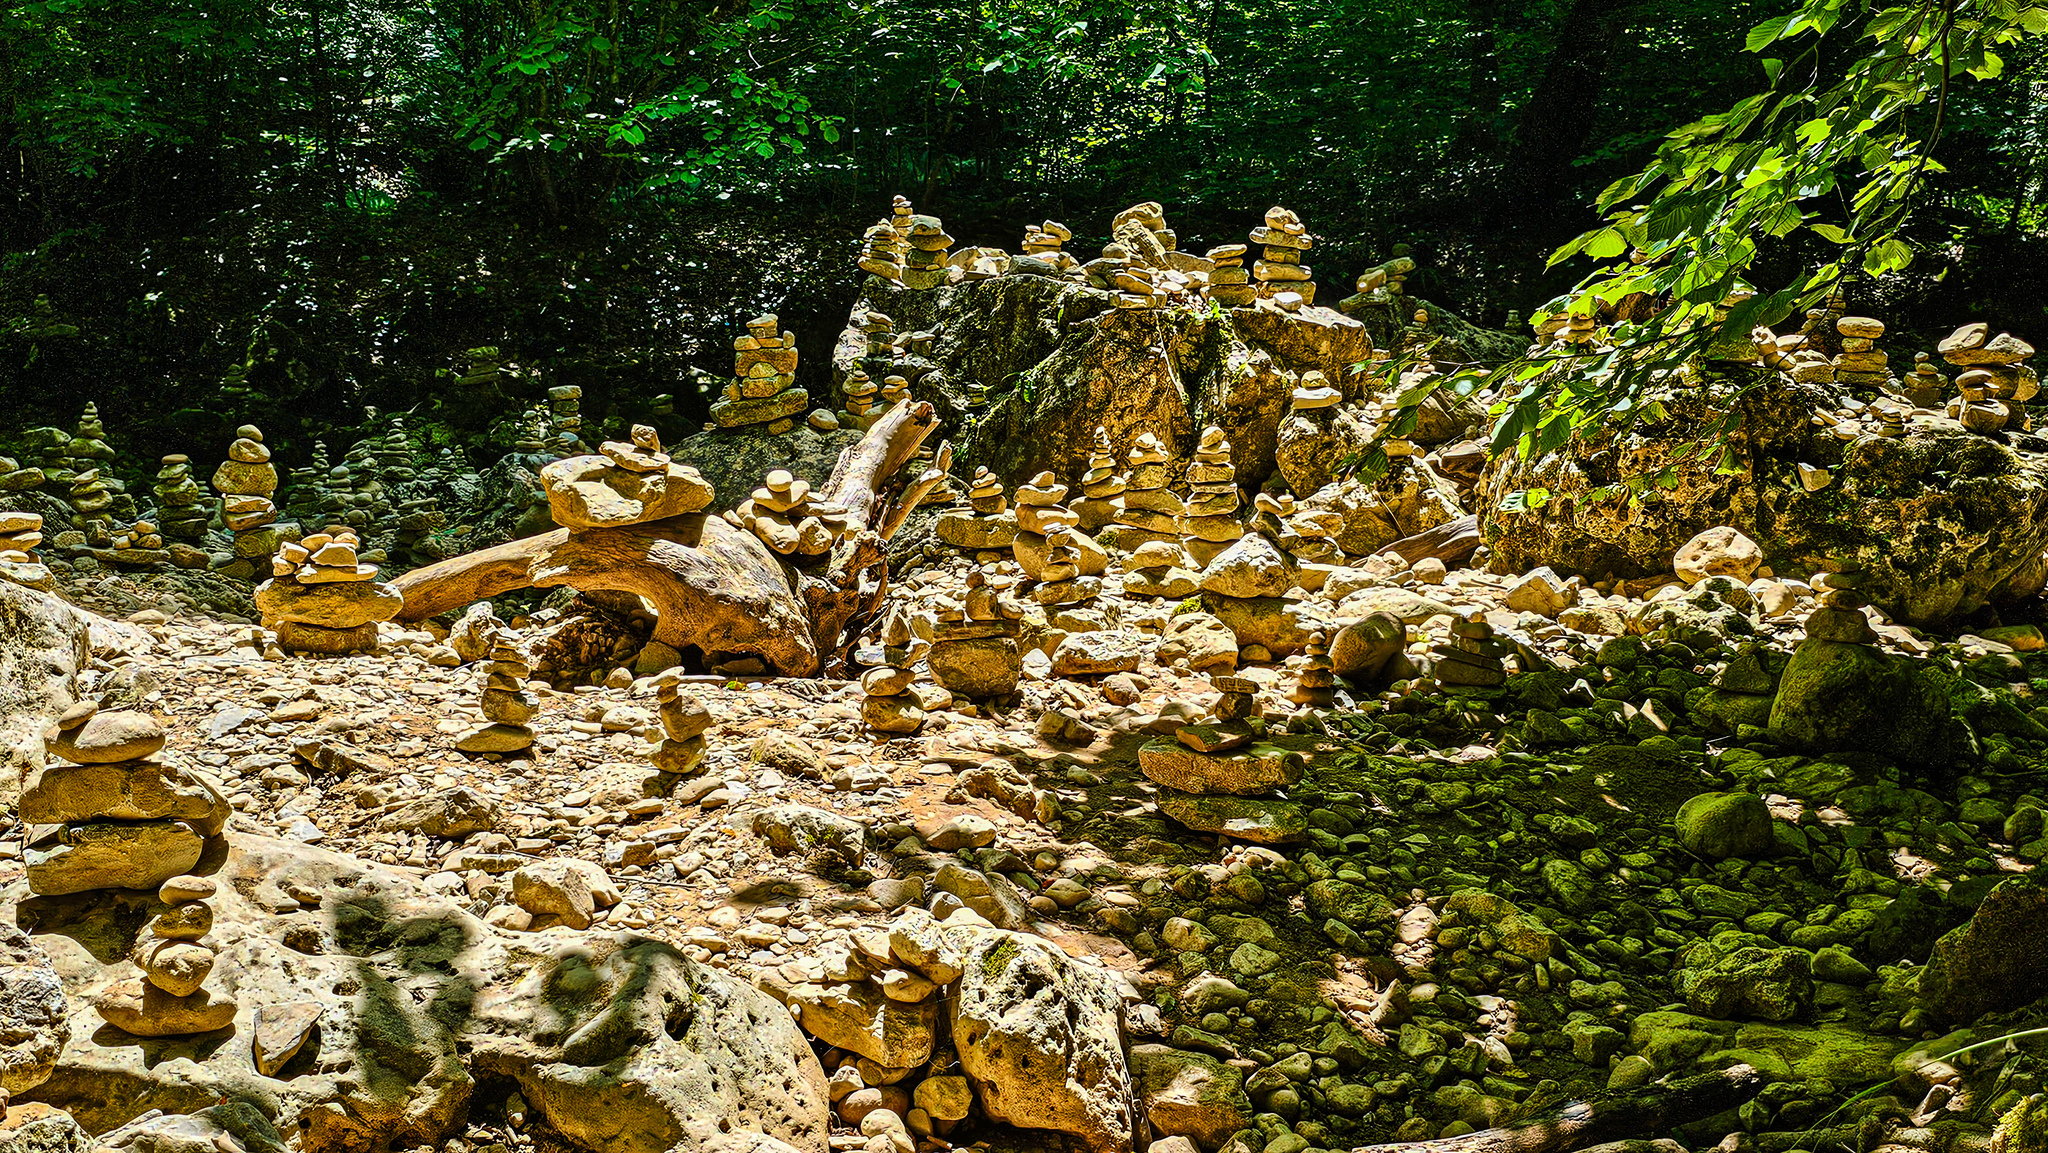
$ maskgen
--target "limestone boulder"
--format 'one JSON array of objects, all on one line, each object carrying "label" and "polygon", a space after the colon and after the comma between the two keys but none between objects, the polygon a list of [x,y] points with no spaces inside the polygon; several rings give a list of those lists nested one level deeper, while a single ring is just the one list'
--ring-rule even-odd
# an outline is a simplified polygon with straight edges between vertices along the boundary
[{"label": "limestone boulder", "polygon": [[372,581],[303,585],[296,582],[272,579],[259,585],[254,594],[256,605],[266,621],[299,623],[334,629],[354,629],[369,624],[395,619],[404,604],[403,595],[391,584]]},{"label": "limestone boulder", "polygon": [[1239,599],[1281,596],[1294,586],[1295,580],[1287,559],[1269,539],[1255,533],[1240,539],[1215,557],[1201,574],[1199,587],[1206,592]]},{"label": "limestone boulder", "polygon": [[65,990],[47,954],[25,933],[10,921],[0,921],[0,1097],[20,1096],[46,1081],[53,1073],[59,1054],[71,1036]]},{"label": "limestone boulder", "polygon": [[1816,754],[1842,751],[1869,752],[1913,765],[1945,765],[1973,744],[1968,732],[1954,721],[1947,678],[1925,662],[1886,653],[1874,647],[1852,643],[1809,639],[1799,644],[1782,674],[1770,714],[1770,729],[1779,741],[1791,748]]},{"label": "limestone boulder", "polygon": [[24,776],[42,763],[44,752],[43,732],[53,719],[76,701],[76,678],[89,659],[90,628],[86,618],[54,595],[0,580],[0,809],[11,809],[19,797]]},{"label": "limestone boulder", "polygon": [[565,458],[540,469],[555,522],[571,529],[617,527],[666,519],[704,510],[713,502],[712,486],[691,466],[671,463],[660,471],[641,473],[618,467],[608,458],[595,454]]},{"label": "limestone boulder", "polygon": [[848,982],[808,983],[793,987],[787,997],[804,1031],[832,1046],[850,1051],[888,1068],[905,1068],[918,1065],[930,1059],[937,1034],[937,1001],[905,1002],[888,997],[881,986],[868,980]]},{"label": "limestone boulder", "polygon": [[958,931],[962,973],[951,1003],[951,1030],[963,1073],[972,1083],[986,1115],[1023,1129],[1049,1130],[1067,1135],[1095,1153],[1117,1153],[1130,1147],[1133,1133],[1131,1077],[1125,1059],[1122,996],[1105,971],[1082,965],[1041,937],[975,927]]},{"label": "limestone boulder", "polygon": [[1129,1059],[1141,1106],[1156,1136],[1189,1138],[1204,1150],[1220,1149],[1236,1132],[1251,1127],[1253,1108],[1244,1090],[1244,1073],[1212,1056],[1157,1044],[1133,1045]]},{"label": "limestone boulder", "polygon": [[1689,586],[1711,576],[1728,576],[1747,582],[1762,563],[1762,552],[1759,544],[1738,530],[1724,525],[1708,529],[1694,536],[1678,549],[1673,558],[1673,572]]},{"label": "limestone boulder", "polygon": [[1987,1012],[2017,1009],[2048,994],[2048,970],[2039,961],[2048,945],[2048,888],[2036,871],[2004,881],[1991,890],[1968,923],[1941,936],[1918,980],[1918,1002],[1937,1022],[1966,1023]]}]

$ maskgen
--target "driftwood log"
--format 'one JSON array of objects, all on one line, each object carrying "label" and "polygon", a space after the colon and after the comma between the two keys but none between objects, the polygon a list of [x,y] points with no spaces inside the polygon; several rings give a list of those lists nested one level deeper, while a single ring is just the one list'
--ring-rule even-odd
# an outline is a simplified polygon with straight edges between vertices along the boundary
[{"label": "driftwood log", "polygon": [[1675,1126],[1701,1120],[1745,1103],[1759,1093],[1767,1082],[1761,1073],[1749,1065],[1736,1065],[1728,1069],[1673,1082],[1566,1103],[1546,1114],[1509,1125],[1463,1135],[1418,1142],[1384,1144],[1357,1148],[1352,1153],[1565,1153],[1613,1143],[1641,1143],[1648,1153],[1647,1139]]},{"label": "driftwood log", "polygon": [[912,459],[939,421],[931,404],[905,400],[878,419],[861,440],[842,452],[831,477],[813,499],[845,507],[855,528],[826,558],[796,563],[717,515],[700,513],[629,526],[575,531],[563,528],[435,563],[393,581],[406,600],[398,620],[416,621],[517,589],[557,587],[639,594],[659,616],[653,639],[684,651],[695,649],[712,661],[753,654],[780,676],[813,676],[842,669],[853,639],[848,631],[873,613],[887,590],[886,544],[950,465],[950,447],[942,447],[935,464],[890,498],[884,486]]}]

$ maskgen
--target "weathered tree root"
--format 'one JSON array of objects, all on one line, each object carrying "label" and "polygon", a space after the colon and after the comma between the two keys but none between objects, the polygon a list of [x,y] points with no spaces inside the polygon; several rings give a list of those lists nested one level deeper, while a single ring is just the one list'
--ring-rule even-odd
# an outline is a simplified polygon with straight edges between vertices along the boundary
[{"label": "weathered tree root", "polygon": [[1386,1144],[1357,1148],[1352,1153],[1567,1153],[1609,1143],[1642,1144],[1647,1150],[1650,1135],[1739,1106],[1761,1092],[1766,1082],[1762,1074],[1748,1065],[1737,1066],[1681,1081],[1567,1103],[1543,1116],[1469,1134],[1420,1142]]},{"label": "weathered tree root", "polygon": [[560,529],[436,563],[406,574],[393,583],[406,599],[398,620],[416,621],[516,589],[567,586],[583,591],[609,590],[637,594],[653,605],[659,617],[653,639],[674,647],[722,655],[757,654],[777,675],[813,676],[839,664],[851,643],[842,636],[849,624],[871,610],[887,590],[886,541],[941,477],[950,452],[893,501],[887,500],[881,486],[912,457],[938,421],[929,403],[903,401],[874,424],[863,439],[844,451],[819,499],[848,508],[857,530],[822,561],[799,564],[778,555],[757,537],[719,517],[700,513],[636,525],[573,532]]}]

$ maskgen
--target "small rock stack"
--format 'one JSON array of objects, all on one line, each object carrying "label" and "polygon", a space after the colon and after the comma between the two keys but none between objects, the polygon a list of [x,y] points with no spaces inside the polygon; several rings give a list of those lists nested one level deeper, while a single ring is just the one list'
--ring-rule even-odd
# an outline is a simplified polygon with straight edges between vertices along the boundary
[{"label": "small rock stack", "polygon": [[1286,208],[1276,206],[1267,210],[1264,226],[1251,232],[1251,242],[1264,247],[1264,258],[1254,265],[1252,275],[1258,282],[1257,295],[1263,299],[1273,299],[1285,309],[1289,303],[1278,300],[1280,293],[1292,292],[1298,296],[1293,306],[1313,304],[1316,290],[1310,268],[1302,263],[1302,254],[1311,247],[1312,242],[1298,216]]},{"label": "small rock stack", "polygon": [[1060,504],[1070,490],[1049,471],[1041,471],[1029,483],[1018,486],[1014,494],[1016,504],[1015,515],[1018,531],[1012,542],[1013,553],[1020,567],[1034,580],[1045,579],[1039,575],[1047,561],[1048,536],[1055,528],[1071,528],[1078,524],[1079,516]]},{"label": "small rock stack", "polygon": [[1915,353],[1915,365],[1910,374],[1903,378],[1903,394],[1917,408],[1935,411],[1940,411],[1943,406],[1949,382],[1932,363],[1928,353]]},{"label": "small rock stack", "polygon": [[1023,608],[1004,595],[1014,583],[1009,578],[991,577],[985,569],[977,567],[966,576],[964,597],[958,602],[942,603],[927,660],[931,675],[940,686],[960,696],[978,700],[1008,696],[1015,692],[1021,673],[1021,656],[1018,639]]},{"label": "small rock stack", "polygon": [[136,521],[125,530],[116,531],[109,542],[111,553],[110,558],[115,564],[131,567],[158,567],[168,564],[171,558],[165,547],[166,543],[155,522],[146,519]]},{"label": "small rock stack", "polygon": [[896,735],[915,733],[923,726],[925,716],[918,697],[913,693],[914,673],[910,670],[886,665],[866,670],[861,679],[863,693],[862,718],[867,725],[878,732]]},{"label": "small rock stack", "polygon": [[213,927],[214,913],[207,901],[218,892],[214,880],[187,874],[166,879],[156,892],[165,909],[155,914],[139,932],[129,956],[144,975],[114,984],[101,994],[94,1007],[110,1025],[136,1036],[153,1037],[194,1035],[226,1028],[232,1023],[238,1006],[233,998],[204,988],[213,967],[216,952],[202,942]]},{"label": "small rock stack", "polygon": [[1311,709],[1325,709],[1333,706],[1335,680],[1329,653],[1327,633],[1319,629],[1312,632],[1305,646],[1307,661],[1300,673],[1289,699],[1295,703]]},{"label": "small rock stack", "polygon": [[1404,291],[1404,283],[1408,275],[1415,267],[1415,262],[1406,255],[1407,245],[1396,245],[1392,259],[1361,274],[1355,283],[1356,292],[1362,295],[1400,296]]},{"label": "small rock stack", "polygon": [[1309,830],[1306,805],[1285,799],[1283,791],[1301,781],[1306,761],[1300,753],[1267,744],[1254,681],[1232,675],[1213,675],[1209,681],[1221,694],[1208,722],[1181,727],[1172,740],[1154,739],[1139,749],[1140,771],[1160,789],[1157,804],[1162,814],[1193,830],[1261,844],[1288,844],[1305,839]]},{"label": "small rock stack", "polygon": [[976,552],[1011,548],[1018,531],[1017,517],[1009,511],[1000,480],[985,468],[978,466],[970,486],[968,496],[969,510],[952,509],[940,515],[935,526],[935,533],[941,541],[956,548]]},{"label": "small rock stack", "polygon": [[265,627],[275,632],[279,647],[286,652],[338,655],[375,652],[379,623],[394,619],[403,607],[403,595],[391,585],[376,581],[377,567],[362,562],[357,552],[359,542],[354,531],[339,527],[306,536],[303,541],[283,543],[272,561],[272,577],[256,588],[254,597]]},{"label": "small rock stack", "polygon": [[1875,342],[1885,332],[1885,324],[1873,318],[1845,316],[1836,321],[1836,329],[1841,337],[1841,352],[1833,360],[1835,384],[1862,388],[1882,388],[1892,384],[1887,354],[1876,347]]},{"label": "small rock stack", "polygon": [[900,281],[905,287],[914,290],[926,290],[946,284],[952,275],[947,263],[947,252],[953,242],[937,216],[914,215],[909,218],[909,227],[904,239],[907,245]]},{"label": "small rock stack", "polygon": [[713,721],[709,711],[699,699],[681,692],[680,673],[671,670],[659,676],[656,686],[659,719],[665,736],[650,757],[659,774],[658,786],[664,794],[684,779],[694,776],[700,771],[706,750],[705,734]]},{"label": "small rock stack", "polygon": [[880,389],[881,406],[885,412],[900,402],[910,398],[910,381],[902,375],[890,374],[883,379]]},{"label": "small rock stack", "polygon": [[1813,584],[1818,593],[1819,606],[1808,616],[1805,626],[1807,639],[1865,645],[1876,645],[1878,637],[1862,610],[1870,603],[1862,591],[1867,578],[1861,567],[1848,562],[1837,562],[1831,570],[1815,574]]},{"label": "small rock stack", "polygon": [[775,314],[766,314],[747,322],[748,335],[734,339],[736,379],[726,387],[724,398],[710,406],[713,420],[721,429],[765,424],[768,433],[778,435],[794,429],[797,418],[809,409],[809,395],[794,383],[798,355],[793,332],[780,332]]},{"label": "small rock stack", "polygon": [[133,711],[103,711],[85,701],[66,711],[45,735],[46,752],[55,759],[30,776],[23,788],[19,817],[26,826],[53,826],[25,844],[27,882],[32,893],[53,896],[102,889],[151,890],[197,866],[207,839],[220,835],[231,808],[214,781],[153,759],[165,743],[165,731],[153,717]]},{"label": "small rock stack", "polygon": [[346,494],[345,524],[364,536],[390,512],[386,491],[378,475],[379,471],[373,441],[366,439],[352,446],[344,458],[349,470],[350,487]]},{"label": "small rock stack", "polygon": [[391,544],[398,560],[413,566],[422,566],[444,558],[448,550],[434,537],[446,524],[446,517],[436,496],[430,493],[401,502],[394,513],[395,523]]},{"label": "small rock stack", "polygon": [[805,557],[827,555],[835,544],[853,530],[846,509],[810,499],[811,485],[779,468],[769,473],[762,488],[756,488],[747,500],[725,515],[729,522],[754,534],[779,555]]},{"label": "small rock stack", "polygon": [[1250,272],[1242,266],[1249,249],[1246,244],[1227,244],[1211,248],[1205,255],[1212,265],[1203,292],[1205,298],[1225,307],[1240,307],[1252,305],[1258,294],[1258,289],[1250,283]]},{"label": "small rock stack", "polygon": [[1338,404],[1342,398],[1341,391],[1331,385],[1326,375],[1320,370],[1311,369],[1303,373],[1290,395],[1291,412],[1302,413],[1328,409]]},{"label": "small rock stack", "polygon": [[114,501],[114,492],[97,467],[85,467],[73,472],[67,499],[73,510],[72,525],[83,534],[88,545],[97,548],[110,548],[113,534],[112,508]]},{"label": "small rock stack", "polygon": [[1198,575],[1189,569],[1186,555],[1176,539],[1146,541],[1130,554],[1122,580],[1122,590],[1126,596],[1152,597],[1179,600],[1196,595],[1200,590]]},{"label": "small rock stack", "polygon": [[1992,338],[1988,324],[1980,322],[1960,327],[1938,344],[1938,352],[1951,364],[1962,370],[1954,380],[1962,399],[1950,404],[1950,415],[1974,431],[1991,432],[2003,428],[2026,429],[2029,425],[2023,405],[2039,391],[2039,377],[2024,361],[2035,352],[2030,343],[2003,332]]},{"label": "small rock stack", "polygon": [[604,442],[599,453],[574,456],[549,463],[539,470],[554,521],[574,532],[651,522],[702,511],[712,503],[714,489],[694,468],[674,463],[662,449],[659,437],[651,426],[635,425],[629,442]]},{"label": "small rock stack", "polygon": [[1146,431],[1138,436],[1126,457],[1128,469],[1122,507],[1116,517],[1116,544],[1122,549],[1133,550],[1154,541],[1180,543],[1180,516],[1184,511],[1184,503],[1168,487],[1168,454],[1155,434]]},{"label": "small rock stack", "polygon": [[193,476],[189,458],[181,453],[162,457],[153,490],[162,534],[172,541],[190,542],[204,539],[213,510],[202,488]]},{"label": "small rock stack", "polygon": [[1026,256],[1042,257],[1062,253],[1063,245],[1073,239],[1072,230],[1060,222],[1047,220],[1038,225],[1027,225],[1021,249]]},{"label": "small rock stack", "polygon": [[874,401],[879,389],[865,371],[856,368],[848,378],[845,388],[846,395],[845,408],[836,414],[840,426],[861,431],[867,430],[882,413],[873,411]]},{"label": "small rock stack", "polygon": [[1450,640],[1432,650],[1431,674],[1440,685],[1453,689],[1498,687],[1506,682],[1504,659],[1512,647],[1494,637],[1494,628],[1481,613],[1475,612],[1466,617],[1452,620]]},{"label": "small rock stack", "polygon": [[552,428],[556,441],[566,446],[571,454],[589,451],[581,439],[582,422],[581,405],[583,391],[581,385],[557,385],[547,389],[548,407]]},{"label": "small rock stack", "polygon": [[1046,535],[1045,557],[1035,576],[1041,583],[1030,591],[1036,603],[1048,606],[1070,606],[1090,603],[1102,592],[1102,581],[1088,569],[1092,568],[1085,544],[1086,538],[1071,526],[1052,526]]},{"label": "small rock stack", "polygon": [[312,446],[308,463],[289,472],[289,485],[285,488],[286,500],[284,511],[287,516],[301,524],[332,523],[339,521],[340,505],[337,501],[331,509],[327,507],[329,478],[332,470],[328,450],[324,442],[316,440]]},{"label": "small rock stack", "polygon": [[864,234],[862,247],[857,259],[857,266],[863,270],[900,283],[908,247],[906,240],[913,214],[911,202],[899,194],[894,199],[892,217],[869,227]]},{"label": "small rock stack", "polygon": [[276,509],[271,499],[278,486],[278,475],[260,429],[246,424],[237,430],[237,438],[230,446],[227,459],[215,470],[211,486],[223,496],[222,513],[224,526],[234,535],[234,559],[223,571],[243,579],[256,579],[258,559],[272,556],[282,544],[298,535],[276,521]]},{"label": "small rock stack", "polygon": [[38,514],[0,510],[0,580],[44,590],[54,587],[55,579],[48,567],[39,561],[34,550],[43,540],[43,518]]},{"label": "small rock stack", "polygon": [[1079,517],[1079,527],[1093,533],[1114,522],[1123,509],[1121,497],[1127,488],[1127,480],[1116,470],[1116,457],[1107,432],[1103,427],[1097,426],[1088,468],[1081,478],[1082,497],[1073,504],[1073,510]]},{"label": "small rock stack", "polygon": [[[64,442],[60,457],[62,462],[59,469],[50,472],[50,480],[62,482],[73,474],[110,465],[120,459],[119,454],[106,442],[104,427],[95,403],[89,401],[85,406],[74,434]],[[113,485],[113,491],[119,491],[119,485]]]},{"label": "small rock stack", "polygon": [[1242,498],[1235,481],[1235,470],[1231,460],[1231,445],[1220,428],[1211,424],[1203,429],[1187,473],[1189,495],[1178,523],[1184,546],[1196,563],[1205,566],[1245,533],[1238,513]]},{"label": "small rock stack", "polygon": [[530,723],[537,714],[537,702],[525,686],[532,669],[512,630],[500,626],[491,630],[486,679],[479,703],[484,722],[460,734],[454,744],[456,751],[473,754],[502,754],[523,751],[533,746],[535,735]]},{"label": "small rock stack", "polygon": [[402,417],[393,416],[391,427],[383,436],[370,441],[369,453],[375,461],[380,482],[387,493],[416,481],[419,476],[414,464],[413,449],[405,430]]}]

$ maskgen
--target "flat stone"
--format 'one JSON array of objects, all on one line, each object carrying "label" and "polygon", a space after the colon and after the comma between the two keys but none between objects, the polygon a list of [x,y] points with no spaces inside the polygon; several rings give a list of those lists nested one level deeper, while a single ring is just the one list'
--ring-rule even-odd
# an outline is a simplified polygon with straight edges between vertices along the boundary
[{"label": "flat stone", "polygon": [[96,822],[66,826],[56,840],[30,844],[24,854],[30,890],[41,895],[60,895],[108,888],[154,890],[169,878],[189,872],[199,862],[204,840],[192,823],[172,819],[128,823]]},{"label": "flat stone", "polygon": [[1160,811],[1171,819],[1196,831],[1221,835],[1233,839],[1271,845],[1292,844],[1306,839],[1309,829],[1306,807],[1296,802],[1276,799],[1196,795],[1163,788],[1157,802]]},{"label": "flat stone", "polygon": [[46,747],[49,754],[79,764],[99,764],[126,761],[149,756],[164,747],[166,736],[160,722],[146,714],[129,710],[97,711],[81,724],[46,737]]},{"label": "flat stone", "polygon": [[318,1023],[322,1007],[310,1001],[258,1006],[252,1020],[252,1051],[257,1070],[265,1076],[273,1076],[301,1050]]},{"label": "flat stone", "polygon": [[106,1022],[136,1036],[149,1037],[179,1036],[206,1033],[225,1028],[232,1023],[237,1007],[234,1001],[214,991],[206,990],[187,996],[175,996],[138,978],[131,978],[109,987],[94,1005]]},{"label": "flat stone", "polygon": [[1140,767],[1146,777],[1157,784],[1183,793],[1253,795],[1268,793],[1297,784],[1305,773],[1305,759],[1297,752],[1261,744],[1239,751],[1204,754],[1185,747],[1176,741],[1153,740],[1139,750]]}]

